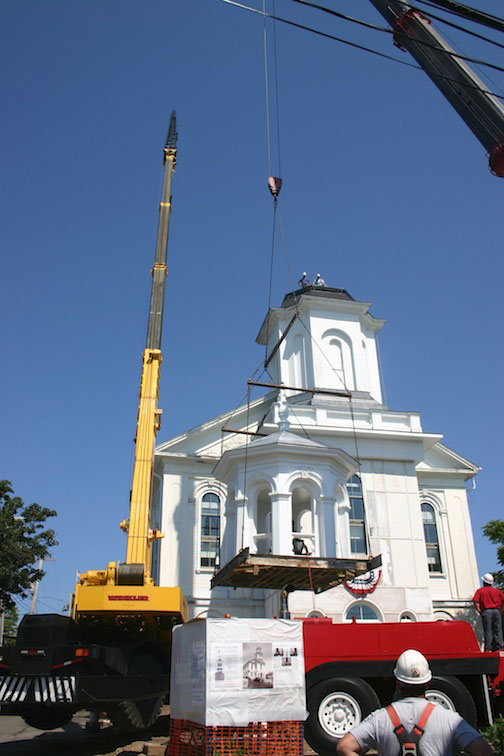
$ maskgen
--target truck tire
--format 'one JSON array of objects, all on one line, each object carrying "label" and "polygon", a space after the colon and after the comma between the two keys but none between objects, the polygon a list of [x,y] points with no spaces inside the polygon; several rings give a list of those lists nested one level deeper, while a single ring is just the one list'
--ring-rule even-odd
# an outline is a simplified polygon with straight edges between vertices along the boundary
[{"label": "truck tire", "polygon": [[[127,700],[120,703],[109,712],[111,720],[120,731],[133,732],[150,728],[158,719],[165,695],[161,695],[154,698],[137,701]],[[155,656],[147,652],[142,652],[135,655],[131,661],[128,670],[128,675],[156,675],[163,674],[162,666]]]},{"label": "truck tire", "polygon": [[380,702],[375,692],[370,685],[360,678],[329,678],[316,684],[307,691],[307,706],[309,714],[305,724],[305,737],[310,746],[321,756],[334,756],[337,743],[351,728],[358,724],[370,713],[380,707]]},{"label": "truck tire", "polygon": [[463,683],[458,678],[451,676],[433,676],[426,694],[427,699],[442,706],[447,709],[458,712],[471,726],[476,727],[477,721],[477,713],[475,703],[470,693]]},{"label": "truck tire", "polygon": [[22,709],[21,715],[26,724],[34,728],[42,730],[50,730],[62,727],[68,723],[72,718],[74,712],[72,708],[64,705],[48,706],[41,704],[35,705]]}]

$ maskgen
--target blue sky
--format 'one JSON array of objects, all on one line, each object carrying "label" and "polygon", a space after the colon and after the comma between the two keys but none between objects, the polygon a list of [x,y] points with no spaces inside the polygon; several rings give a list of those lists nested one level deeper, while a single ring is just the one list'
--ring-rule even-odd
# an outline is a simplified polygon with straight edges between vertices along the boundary
[{"label": "blue sky", "polygon": [[[169,246],[161,405],[164,411],[159,442],[237,405],[245,394],[246,380],[264,357],[254,340],[267,309],[273,204],[268,192],[263,61],[263,23],[259,17],[216,0],[107,0],[19,0],[4,5],[2,161],[2,264],[1,477],[10,479],[18,495],[59,511],[54,524],[60,541],[39,592],[38,611],[60,610],[73,587],[76,570],[98,569],[125,556],[125,540],[118,523],[127,516],[139,385],[162,176],[162,149],[171,110],[178,110],[179,148]],[[422,411],[424,430],[443,433],[445,443],[483,468],[469,498],[480,572],[495,569],[495,548],[481,536],[481,525],[502,515],[500,468],[502,464],[502,327],[501,322],[503,181],[490,175],[483,148],[423,73],[278,23],[276,28],[282,188],[280,208],[293,276],[320,271],[329,285],[346,288],[355,299],[373,302],[371,313],[388,320],[379,338],[387,399],[391,409]],[[387,37],[284,1],[276,0],[277,14],[410,61]],[[466,53],[502,63],[501,51],[438,25],[439,30]],[[272,303],[278,305],[291,284],[280,244],[275,251]],[[332,8],[384,25],[368,0],[332,0]],[[497,15],[502,9],[498,0],[474,0],[474,5]],[[489,87],[502,94],[503,75],[493,71]],[[273,172],[278,174],[278,150],[272,145]],[[270,60],[274,41],[269,27]]]}]

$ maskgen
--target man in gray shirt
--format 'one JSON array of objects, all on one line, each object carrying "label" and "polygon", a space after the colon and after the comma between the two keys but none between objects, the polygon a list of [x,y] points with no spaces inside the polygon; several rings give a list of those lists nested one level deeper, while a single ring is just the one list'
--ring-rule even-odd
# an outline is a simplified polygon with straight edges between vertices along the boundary
[{"label": "man in gray shirt", "polygon": [[396,756],[402,753],[417,753],[423,756],[451,756],[462,751],[473,756],[491,756],[495,752],[475,729],[468,724],[460,715],[439,705],[432,705],[428,718],[422,723],[418,734],[423,729],[416,751],[403,751],[395,729],[400,721],[406,734],[413,733],[428,704],[425,698],[425,693],[432,676],[427,660],[421,653],[413,649],[408,649],[398,658],[394,672],[397,682],[400,699],[393,703],[393,711],[389,713],[385,707],[372,713],[342,738],[337,747],[337,756],[352,756],[365,752],[370,748],[374,748],[383,756]]}]

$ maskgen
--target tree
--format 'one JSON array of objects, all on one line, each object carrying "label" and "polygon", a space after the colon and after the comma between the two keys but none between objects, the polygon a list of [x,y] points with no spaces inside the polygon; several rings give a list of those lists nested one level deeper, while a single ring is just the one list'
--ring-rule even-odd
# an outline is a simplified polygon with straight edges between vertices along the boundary
[{"label": "tree", "polygon": [[19,620],[19,615],[17,607],[13,606],[5,611],[4,616],[4,636],[3,640],[4,644],[8,645],[9,641],[17,635],[17,627]]},{"label": "tree", "polygon": [[[504,524],[504,520],[490,520],[483,528],[483,533],[492,543],[497,544],[497,559],[500,565],[504,568]],[[502,569],[493,572],[497,586],[504,591],[504,569]]]},{"label": "tree", "polygon": [[46,519],[57,515],[56,511],[43,507],[36,503],[25,505],[21,497],[11,496],[13,490],[9,481],[3,479],[0,483],[0,605],[7,609],[14,606],[13,596],[26,598],[32,584],[43,577],[44,572],[36,568],[38,560],[46,558],[52,546],[56,545],[54,530],[43,528]]}]

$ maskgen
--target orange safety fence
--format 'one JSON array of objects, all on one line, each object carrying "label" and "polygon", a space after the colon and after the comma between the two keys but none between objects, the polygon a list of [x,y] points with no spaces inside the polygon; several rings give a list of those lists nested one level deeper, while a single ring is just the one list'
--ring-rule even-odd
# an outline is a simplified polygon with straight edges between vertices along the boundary
[{"label": "orange safety fence", "polygon": [[170,720],[170,736],[166,756],[303,756],[303,723],[298,721],[265,722],[251,723],[244,727],[224,726],[205,726],[184,720]]}]

